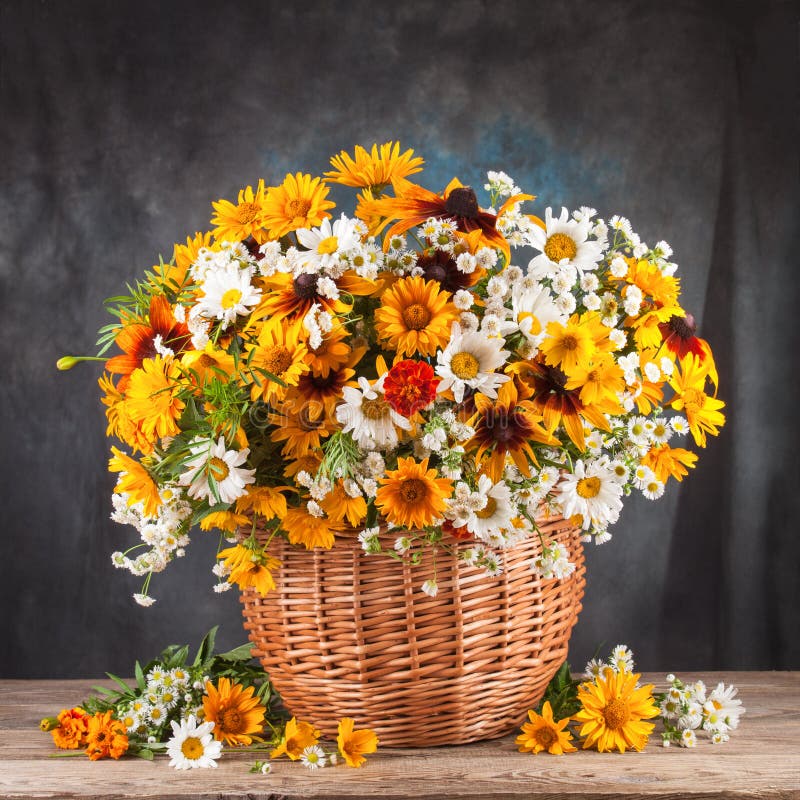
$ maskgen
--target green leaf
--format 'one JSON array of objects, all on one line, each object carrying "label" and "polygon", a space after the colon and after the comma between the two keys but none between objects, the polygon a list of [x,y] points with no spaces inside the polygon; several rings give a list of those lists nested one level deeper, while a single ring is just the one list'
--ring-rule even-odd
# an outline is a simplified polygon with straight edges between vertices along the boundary
[{"label": "green leaf", "polygon": [[154,755],[153,751],[147,748],[142,748],[132,752],[132,755],[150,761],[154,761]]},{"label": "green leaf", "polygon": [[112,680],[119,685],[122,689],[124,694],[128,695],[132,694],[133,691],[124,680],[112,674],[107,672],[106,675]]},{"label": "green leaf", "polygon": [[137,685],[140,691],[144,692],[146,689],[146,683],[145,676],[143,672],[142,668],[138,660],[135,663],[135,674]]},{"label": "green leaf", "polygon": [[216,636],[219,626],[213,626],[203,639],[199,647],[197,654],[193,663],[193,666],[199,666],[209,660],[213,653]]},{"label": "green leaf", "polygon": [[252,643],[246,643],[235,648],[225,653],[219,654],[218,658],[228,661],[248,661],[252,659]]}]

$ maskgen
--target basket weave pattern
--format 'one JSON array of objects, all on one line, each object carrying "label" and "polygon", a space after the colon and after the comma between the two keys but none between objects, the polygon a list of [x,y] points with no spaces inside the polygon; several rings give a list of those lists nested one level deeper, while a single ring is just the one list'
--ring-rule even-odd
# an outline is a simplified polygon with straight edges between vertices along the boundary
[{"label": "basket weave pattern", "polygon": [[[291,713],[318,726],[326,735],[335,734],[339,719],[353,716],[357,726],[375,729],[383,745],[420,746],[463,743],[505,735],[522,723],[526,711],[538,702],[549,680],[566,657],[569,637],[580,610],[585,582],[584,558],[578,530],[560,517],[538,520],[545,541],[553,539],[565,545],[577,570],[564,581],[539,579],[530,569],[531,560],[540,554],[540,539],[533,535],[515,548],[503,551],[504,571],[494,579],[441,550],[436,559],[437,596],[433,599],[420,591],[421,582],[435,575],[429,553],[419,565],[399,564],[383,556],[365,555],[355,534],[340,536],[332,550],[301,551],[275,536],[269,552],[283,562],[276,577],[277,587],[264,598],[250,588],[242,593],[243,612],[254,650]],[[391,548],[391,536],[383,543]]]}]

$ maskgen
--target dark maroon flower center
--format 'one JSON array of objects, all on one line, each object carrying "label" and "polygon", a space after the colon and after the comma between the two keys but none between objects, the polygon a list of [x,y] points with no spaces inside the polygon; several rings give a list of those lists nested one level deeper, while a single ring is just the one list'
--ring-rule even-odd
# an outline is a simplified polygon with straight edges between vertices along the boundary
[{"label": "dark maroon flower center", "polygon": [[304,273],[294,279],[293,284],[295,294],[300,298],[305,299],[310,299],[315,297],[317,293],[317,276],[312,274]]},{"label": "dark maroon flower center", "polygon": [[677,316],[672,316],[667,324],[672,333],[683,339],[690,339],[695,335],[697,327],[693,315],[687,313],[685,317]]},{"label": "dark maroon flower center", "polygon": [[452,190],[446,199],[445,206],[447,212],[456,217],[460,217],[470,219],[474,219],[478,218],[480,211],[475,192],[471,187],[460,187]]}]

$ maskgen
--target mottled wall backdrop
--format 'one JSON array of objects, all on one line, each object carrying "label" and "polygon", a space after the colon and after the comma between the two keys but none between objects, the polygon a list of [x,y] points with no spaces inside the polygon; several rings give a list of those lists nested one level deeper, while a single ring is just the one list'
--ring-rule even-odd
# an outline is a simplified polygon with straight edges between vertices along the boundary
[{"label": "mottled wall backdrop", "polygon": [[426,185],[440,190],[453,175],[479,186],[487,169],[503,169],[540,198],[534,208],[592,205],[603,215],[625,214],[647,242],[670,241],[680,268],[684,301],[716,351],[730,423],[706,450],[694,475],[660,502],[630,501],[610,543],[589,553],[590,576],[584,611],[573,638],[572,661],[582,663],[599,644],[630,643],[644,668],[800,667],[798,636],[798,355],[796,52],[795,3],[625,2],[581,1],[239,3],[2,1],[0,216],[2,474],[2,675],[7,676],[95,676],[107,669],[127,675],[134,657],[148,658],[170,641],[193,641],[218,622],[223,645],[244,640],[235,593],[214,595],[209,570],[217,537],[196,533],[188,555],[152,584],[159,603],[146,611],[131,602],[139,580],[110,566],[109,553],[132,543],[136,534],[109,521],[112,476],[105,472],[108,446],[93,364],[60,375],[55,360],[66,352],[92,353],[96,330],[107,321],[101,303],[187,236],[208,227],[212,201],[257,181],[280,182],[288,169],[320,174],[335,151],[397,138],[426,157]]}]

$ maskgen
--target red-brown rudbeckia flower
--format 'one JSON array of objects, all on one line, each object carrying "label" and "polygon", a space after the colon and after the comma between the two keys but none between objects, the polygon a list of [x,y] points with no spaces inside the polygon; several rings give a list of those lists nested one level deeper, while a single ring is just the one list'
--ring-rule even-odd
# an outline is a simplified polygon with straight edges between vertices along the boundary
[{"label": "red-brown rudbeckia flower", "polygon": [[177,321],[174,317],[168,299],[162,295],[156,295],[151,298],[148,318],[148,322],[132,322],[121,329],[114,340],[124,353],[113,357],[106,362],[106,368],[109,372],[123,376],[117,387],[120,391],[124,391],[129,375],[136,369],[140,368],[144,359],[153,358],[157,355],[155,340],[160,334],[162,346],[170,349],[177,355],[188,347],[191,336],[186,325]]}]

